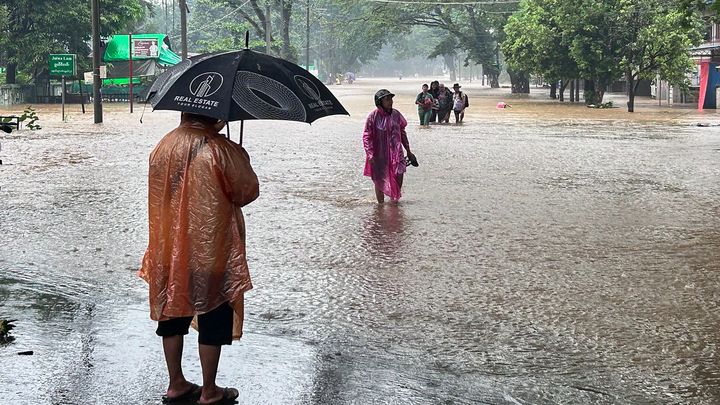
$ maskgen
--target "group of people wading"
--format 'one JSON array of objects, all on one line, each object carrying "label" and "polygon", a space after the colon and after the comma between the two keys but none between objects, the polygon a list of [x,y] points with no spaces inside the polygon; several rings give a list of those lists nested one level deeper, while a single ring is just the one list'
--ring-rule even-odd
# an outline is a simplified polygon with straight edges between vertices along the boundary
[{"label": "group of people wading", "polygon": [[436,123],[445,124],[449,123],[451,111],[455,113],[455,124],[459,124],[463,122],[465,108],[469,107],[469,101],[467,95],[459,89],[462,87],[456,82],[453,86],[453,90],[446,88],[444,84],[434,80],[429,87],[426,83],[422,85],[422,92],[417,95],[415,103],[418,107],[418,113],[421,126],[428,126],[432,123]]}]

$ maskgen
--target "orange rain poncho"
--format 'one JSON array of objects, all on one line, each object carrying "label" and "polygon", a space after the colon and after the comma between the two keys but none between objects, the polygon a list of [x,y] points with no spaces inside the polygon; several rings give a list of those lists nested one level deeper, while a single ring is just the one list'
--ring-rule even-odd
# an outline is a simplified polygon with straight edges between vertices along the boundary
[{"label": "orange rain poncho", "polygon": [[171,318],[193,316],[209,312],[227,300],[235,310],[233,338],[240,339],[242,332],[244,293],[252,288],[245,252],[245,226],[241,208],[258,197],[259,190],[258,179],[251,166],[247,152],[241,147],[220,135],[214,127],[184,116],[180,126],[166,135],[155,148],[150,157],[148,206],[149,222],[149,244],[138,275],[148,282],[151,318],[159,321]]}]

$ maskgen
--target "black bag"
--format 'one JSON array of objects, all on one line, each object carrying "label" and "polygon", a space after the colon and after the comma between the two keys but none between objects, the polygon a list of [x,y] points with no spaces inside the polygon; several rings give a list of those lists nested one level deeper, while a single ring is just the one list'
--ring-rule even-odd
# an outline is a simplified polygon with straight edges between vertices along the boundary
[{"label": "black bag", "polygon": [[467,95],[463,93],[464,98],[465,102],[465,108],[469,107],[469,99]]}]

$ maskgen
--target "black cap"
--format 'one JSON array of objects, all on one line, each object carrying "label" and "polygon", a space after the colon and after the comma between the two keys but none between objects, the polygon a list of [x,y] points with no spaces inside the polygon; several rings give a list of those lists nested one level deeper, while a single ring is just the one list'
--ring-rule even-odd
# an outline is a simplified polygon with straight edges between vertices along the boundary
[{"label": "black cap", "polygon": [[379,89],[381,90],[377,91],[374,97],[376,106],[379,107],[381,102],[381,99],[388,96],[392,97],[396,96],[388,90],[386,89]]}]

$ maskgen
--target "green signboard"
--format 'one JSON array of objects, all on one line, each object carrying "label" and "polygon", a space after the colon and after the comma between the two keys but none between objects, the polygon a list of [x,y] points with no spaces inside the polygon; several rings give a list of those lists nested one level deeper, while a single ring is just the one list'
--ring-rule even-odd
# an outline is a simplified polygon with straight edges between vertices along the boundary
[{"label": "green signboard", "polygon": [[75,54],[49,54],[49,72],[51,76],[75,76],[77,71],[76,56]]}]

